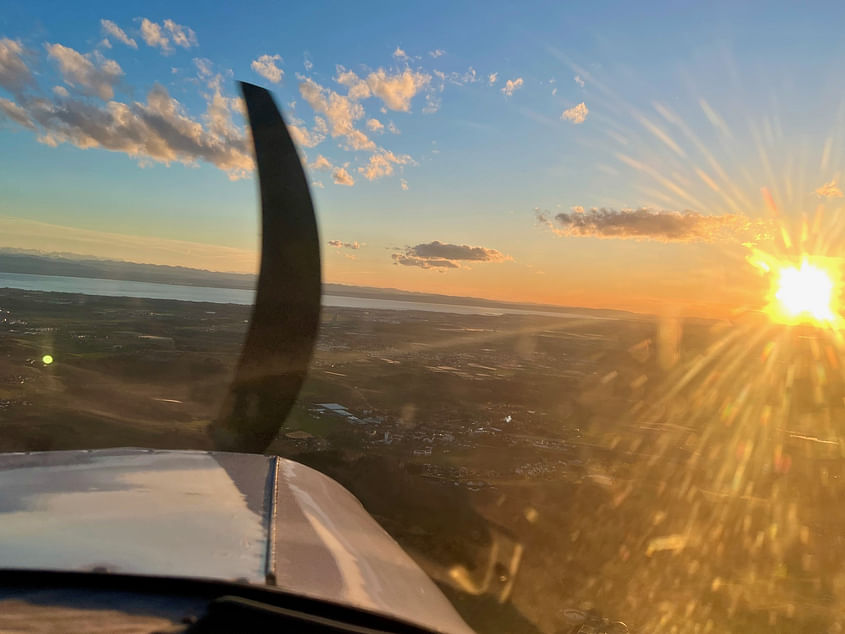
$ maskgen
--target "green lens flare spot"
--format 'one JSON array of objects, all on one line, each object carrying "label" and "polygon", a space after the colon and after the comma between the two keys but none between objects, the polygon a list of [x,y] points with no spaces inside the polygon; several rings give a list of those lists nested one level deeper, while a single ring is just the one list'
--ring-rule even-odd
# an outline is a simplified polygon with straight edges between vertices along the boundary
[{"label": "green lens flare spot", "polygon": [[49,354],[45,354],[41,359],[43,364],[46,365],[50,365],[54,362],[54,358],[50,355]]}]

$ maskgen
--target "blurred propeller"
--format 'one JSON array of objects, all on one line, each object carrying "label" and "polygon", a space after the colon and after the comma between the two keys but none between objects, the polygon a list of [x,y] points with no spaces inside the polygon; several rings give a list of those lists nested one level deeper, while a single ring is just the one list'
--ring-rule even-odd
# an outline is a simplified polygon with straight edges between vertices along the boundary
[{"label": "blurred propeller", "polygon": [[292,407],[307,373],[319,326],[321,291],[320,249],[315,214],[301,161],[282,117],[269,92],[261,87],[241,82],[240,87],[245,100],[254,144],[260,186],[262,215],[262,246],[260,271],[252,317],[235,376],[218,418],[211,426],[210,431],[215,449],[228,451],[261,452],[271,443]]}]

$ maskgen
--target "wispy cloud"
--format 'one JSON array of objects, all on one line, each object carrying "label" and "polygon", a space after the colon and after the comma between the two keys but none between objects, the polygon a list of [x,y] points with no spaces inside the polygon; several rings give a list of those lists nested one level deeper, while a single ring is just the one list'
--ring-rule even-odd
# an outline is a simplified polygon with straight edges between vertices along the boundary
[{"label": "wispy cloud", "polygon": [[[241,178],[254,168],[248,138],[240,116],[244,114],[241,98],[225,96],[222,89],[224,73],[215,71],[210,59],[194,57],[197,75],[194,81],[207,105],[204,112],[191,111],[161,83],[145,90],[146,97],[118,100],[115,93],[138,94],[138,89],[125,79],[124,71],[116,61],[105,56],[103,46],[86,53],[60,43],[47,43],[40,56],[56,64],[64,85],[39,88],[34,69],[42,69],[38,50],[28,50],[18,41],[2,37],[0,41],[0,87],[12,94],[0,97],[0,120],[35,131],[39,142],[52,146],[69,143],[83,149],[100,148],[127,154],[142,165],[208,162],[227,172],[231,178]],[[363,102],[381,106],[381,112],[410,112],[414,98],[424,92],[427,98],[426,112],[439,106],[429,73],[409,65],[414,60],[399,49],[396,54],[407,62],[401,70],[379,68],[361,76],[338,65],[335,80],[342,88],[324,86],[313,79],[298,74],[300,95],[313,112],[313,124],[304,117],[291,114],[288,127],[296,145],[307,149],[318,146],[330,137],[342,140],[341,149],[357,153],[348,161],[325,165],[318,159],[311,168],[329,170],[335,183],[351,187],[359,176],[373,181],[398,172],[397,166],[416,164],[408,154],[398,154],[378,144],[368,135],[400,132],[386,117],[368,117]],[[103,18],[99,25],[106,36],[135,49],[141,42],[168,55],[177,49],[198,46],[195,31],[168,18],[157,22],[141,16],[136,24],[138,42],[114,21]],[[252,70],[273,83],[284,79],[281,55],[267,53],[251,61]],[[455,76],[458,82],[475,81],[475,70]]]},{"label": "wispy cloud", "polygon": [[435,241],[405,248],[402,252],[391,254],[395,265],[417,267],[427,269],[451,269],[466,268],[465,262],[481,263],[486,262],[502,262],[512,259],[497,250],[479,246],[461,245]]},{"label": "wispy cloud", "polygon": [[172,52],[171,43],[186,49],[199,45],[195,32],[186,26],[180,25],[169,19],[165,19],[161,25],[146,18],[141,18],[141,37],[147,45],[154,48],[158,48],[165,54]]},{"label": "wispy cloud", "polygon": [[435,49],[431,51],[430,50],[429,55],[433,58],[438,58],[442,56],[446,53],[446,51],[442,49]]},{"label": "wispy cloud", "polygon": [[583,88],[585,84],[584,80],[582,79],[580,75],[575,75],[573,79],[578,86]]},{"label": "wispy cloud", "polygon": [[101,19],[100,23],[104,33],[113,38],[134,49],[137,49],[137,43],[134,39],[129,37],[124,30],[120,28],[117,24],[110,20],[105,19]]},{"label": "wispy cloud", "polygon": [[0,115],[10,120],[15,123],[32,130],[35,130],[35,125],[31,120],[25,110],[13,101],[0,97]]},{"label": "wispy cloud", "polygon": [[[447,73],[434,69],[433,74],[444,83],[447,82],[455,85],[462,86],[482,81],[476,70],[471,65],[465,72],[459,72],[455,71]],[[442,91],[444,85],[440,84],[440,90]]]},{"label": "wispy cloud", "polygon": [[185,26],[177,24],[172,20],[165,18],[164,23],[165,28],[170,34],[171,38],[176,45],[186,49],[199,45],[195,32],[191,29]]},{"label": "wispy cloud", "polygon": [[589,113],[589,111],[584,102],[582,102],[577,105],[564,111],[561,115],[561,120],[567,120],[574,124],[580,124],[585,121]]},{"label": "wispy cloud", "polygon": [[78,87],[83,94],[96,96],[103,100],[113,99],[114,94],[114,88],[124,73],[116,61],[105,58],[98,52],[84,55],[71,48],[58,44],[45,44],[49,57],[56,61],[63,78],[67,84]]},{"label": "wispy cloud", "polygon": [[24,58],[24,51],[20,42],[6,38],[0,38],[0,85],[16,95],[26,87],[34,83],[33,76]]},{"label": "wispy cloud", "polygon": [[298,145],[308,148],[315,147],[324,141],[328,132],[328,127],[324,118],[316,116],[314,119],[314,126],[310,130],[302,124],[299,120],[293,121],[288,124],[288,129],[294,142]]},{"label": "wispy cloud", "polygon": [[330,240],[328,242],[329,246],[339,249],[348,249],[357,250],[361,248],[361,244],[356,241],[350,242],[346,242],[339,240]]},{"label": "wispy cloud", "polygon": [[162,27],[158,24],[146,18],[142,18],[141,23],[141,37],[148,46],[161,49],[163,53],[168,53],[172,50],[169,39],[164,33]]},{"label": "wispy cloud", "polygon": [[396,59],[401,61],[403,60],[407,60],[408,56],[404,50],[397,46],[392,55]]},{"label": "wispy cloud", "polygon": [[[115,86],[123,72],[115,62],[104,58],[98,53],[83,55],[72,49],[59,44],[47,44],[48,55],[56,61],[67,85],[82,95],[95,95],[108,103],[97,104],[62,90],[55,91],[54,95],[18,96],[15,108],[6,103],[2,110],[6,117],[20,125],[39,131],[38,141],[53,146],[63,143],[70,143],[84,149],[100,148],[124,153],[143,162],[194,164],[198,161],[206,161],[225,171],[234,179],[244,177],[254,165],[244,131],[231,123],[232,101],[221,96],[218,84],[209,98],[208,109],[201,120],[189,116],[180,102],[173,98],[163,86],[156,84],[147,94],[146,102],[137,101],[126,103],[113,100]],[[20,85],[20,80],[13,77],[14,85]]]},{"label": "wispy cloud", "polygon": [[670,211],[645,208],[617,210],[613,209],[595,208],[586,211],[581,207],[574,207],[570,213],[559,213],[553,216],[548,212],[536,210],[538,220],[559,235],[566,236],[643,240],[666,242],[707,242],[752,239],[759,239],[771,229],[765,221],[751,219],[740,214],[707,215],[691,211]]},{"label": "wispy cloud", "polygon": [[501,90],[502,93],[509,97],[513,95],[516,90],[521,89],[524,83],[523,78],[520,77],[513,80],[507,80],[505,84]]},{"label": "wispy cloud", "polygon": [[253,71],[268,80],[274,83],[279,83],[282,79],[284,75],[284,71],[278,67],[277,62],[280,63],[283,61],[281,56],[277,54],[275,55],[264,54],[251,62],[251,67]]},{"label": "wispy cloud", "polygon": [[497,72],[493,72],[488,75],[488,84],[489,86],[493,86],[497,81],[498,77],[498,73]]}]

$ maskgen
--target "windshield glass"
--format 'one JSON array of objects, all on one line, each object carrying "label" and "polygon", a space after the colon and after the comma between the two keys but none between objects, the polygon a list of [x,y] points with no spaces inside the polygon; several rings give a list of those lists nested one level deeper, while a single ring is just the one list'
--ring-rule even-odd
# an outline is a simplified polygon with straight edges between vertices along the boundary
[{"label": "windshield glass", "polygon": [[842,498],[845,332],[842,311],[843,100],[836,83],[842,8],[670,2],[644,9],[627,3],[351,6],[332,3],[262,3],[241,7],[87,4],[77,7],[10,1],[0,14],[0,452],[117,447],[211,449],[210,425],[222,416],[252,315],[261,251],[260,201],[252,139],[237,79],[271,90],[301,158],[317,215],[323,283],[319,333],[306,381],[268,451],[318,469],[347,487],[480,632],[562,632],[578,626],[593,612],[642,632],[840,632],[845,601],[843,522],[835,510]]}]

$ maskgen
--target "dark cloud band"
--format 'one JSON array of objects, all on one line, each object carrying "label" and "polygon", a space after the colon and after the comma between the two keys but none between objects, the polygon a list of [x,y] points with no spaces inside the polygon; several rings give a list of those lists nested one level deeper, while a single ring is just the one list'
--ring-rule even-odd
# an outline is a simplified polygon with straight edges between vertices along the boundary
[{"label": "dark cloud band", "polygon": [[404,252],[391,255],[395,264],[418,267],[428,269],[462,268],[461,262],[501,262],[511,259],[497,250],[478,246],[450,244],[437,241],[422,243],[415,246],[405,248]]},{"label": "dark cloud band", "polygon": [[764,223],[739,214],[707,215],[691,211],[678,212],[644,208],[619,210],[602,208],[585,211],[579,208],[569,213],[559,213],[553,216],[546,212],[537,212],[538,219],[560,235],[660,241],[665,242],[710,242],[735,238],[765,229]]}]

